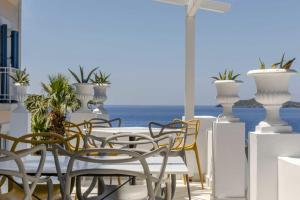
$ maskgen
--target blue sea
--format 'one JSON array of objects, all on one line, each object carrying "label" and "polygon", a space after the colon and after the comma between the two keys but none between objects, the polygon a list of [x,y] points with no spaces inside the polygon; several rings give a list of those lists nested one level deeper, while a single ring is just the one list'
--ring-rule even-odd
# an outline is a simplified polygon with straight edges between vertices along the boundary
[{"label": "blue sea", "polygon": [[[111,118],[122,118],[122,126],[147,126],[149,122],[154,121],[163,123],[167,123],[171,121],[175,118],[179,118],[180,120],[183,115],[184,111],[183,106],[105,106]],[[265,110],[262,108],[234,108],[233,111],[235,115],[241,119],[246,125],[246,133],[250,131],[254,131],[256,126],[260,121],[264,119],[265,115]],[[293,128],[295,132],[300,132],[300,108],[285,108],[280,110],[282,119],[288,122]],[[213,106],[196,106],[195,115],[205,115],[218,116],[222,112],[222,108]]]}]

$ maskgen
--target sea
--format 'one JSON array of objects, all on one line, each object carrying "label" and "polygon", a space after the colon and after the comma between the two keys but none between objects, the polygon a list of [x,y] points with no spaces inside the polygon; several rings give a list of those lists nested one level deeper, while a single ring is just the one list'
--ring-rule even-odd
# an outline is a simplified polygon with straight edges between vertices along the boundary
[{"label": "sea", "polygon": [[[122,118],[122,126],[140,126],[147,127],[148,123],[152,121],[163,123],[171,122],[175,118],[179,119],[183,116],[184,110],[183,106],[150,106],[121,105],[109,105],[105,107],[109,114],[110,118]],[[255,130],[255,126],[261,121],[265,118],[265,110],[262,108],[233,108],[233,112],[240,120],[246,124],[246,133],[248,133]],[[280,111],[281,118],[290,124],[295,132],[300,132],[300,108],[282,108]],[[196,106],[195,111],[195,115],[202,115],[217,116],[222,112],[222,108],[214,106]]]}]

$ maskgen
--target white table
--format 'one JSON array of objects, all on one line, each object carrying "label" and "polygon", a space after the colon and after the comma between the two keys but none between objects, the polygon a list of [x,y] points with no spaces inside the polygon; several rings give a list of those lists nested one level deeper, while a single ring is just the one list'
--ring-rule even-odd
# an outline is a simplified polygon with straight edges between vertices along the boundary
[{"label": "white table", "polygon": [[[74,170],[95,169],[116,169],[116,170],[120,169],[124,170],[125,169],[131,170],[137,172],[143,172],[142,165],[138,161],[126,163],[118,164],[109,164],[89,163],[81,161],[76,161],[74,165]],[[188,169],[185,164],[182,158],[178,156],[179,157],[169,157],[168,160],[165,172],[167,174],[173,174],[180,175],[188,173]],[[38,165],[40,156],[28,156],[22,159],[27,173],[34,174]],[[54,157],[51,155],[47,155],[45,163],[43,170],[43,175],[57,175],[56,169],[54,161]],[[162,162],[163,158],[159,156],[155,157],[150,157],[146,159],[149,166],[150,171],[154,174],[160,173],[160,169]],[[14,161],[10,161],[6,162],[2,162],[0,165],[0,169],[13,170],[18,170],[18,169]],[[67,169],[68,161],[69,161],[68,157],[63,156],[59,156],[59,160],[62,172],[65,173]],[[117,156],[112,156],[113,159],[117,158]]]},{"label": "white table", "polygon": [[[75,161],[73,168],[74,170],[97,169],[103,169],[122,170],[126,169],[131,171],[144,173],[143,168],[138,161],[119,164],[103,164],[86,162],[80,161]],[[188,173],[188,169],[184,162],[182,158],[178,156],[179,157],[169,157],[168,160],[165,171],[165,175],[182,175]],[[28,156],[22,159],[27,173],[30,174],[35,174],[37,167],[39,163],[39,158],[41,157],[35,156]],[[47,155],[45,163],[43,170],[43,175],[52,176],[58,176],[56,169],[53,155]],[[160,155],[155,157],[151,157],[147,158],[147,162],[149,167],[150,172],[154,174],[159,174],[161,167],[163,159]],[[0,163],[0,170],[14,170],[18,171],[17,166],[14,161],[9,161]],[[59,160],[62,173],[66,173],[69,159],[69,157],[61,156],[60,155]],[[176,187],[176,182],[174,183],[168,182],[168,199],[172,198],[171,192],[173,193],[176,191],[171,191],[171,184],[175,184]],[[116,156],[111,157],[116,159]],[[102,175],[100,174],[93,174],[96,175]]]},{"label": "white table", "polygon": [[[109,135],[121,133],[127,133],[138,134],[136,133],[145,134],[150,134],[149,128],[147,127],[110,127],[106,128],[93,128],[91,133],[97,136],[104,136],[101,134]],[[160,130],[159,128],[155,128],[154,131],[158,133]]]}]

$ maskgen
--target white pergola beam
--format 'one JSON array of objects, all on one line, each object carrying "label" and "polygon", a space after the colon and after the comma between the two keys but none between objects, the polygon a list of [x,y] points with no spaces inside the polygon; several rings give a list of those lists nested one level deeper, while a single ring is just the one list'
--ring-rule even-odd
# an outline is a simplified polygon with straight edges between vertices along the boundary
[{"label": "white pergola beam", "polygon": [[227,3],[222,2],[213,0],[153,0],[158,2],[171,4],[185,6],[186,8],[186,32],[185,67],[185,111],[184,109],[185,115],[185,119],[188,120],[194,118],[195,100],[195,16],[198,10],[204,10],[223,13],[229,10],[231,6]]},{"label": "white pergola beam", "polygon": [[182,6],[187,5],[187,0],[153,0],[161,3],[164,3],[178,5]]},{"label": "white pergola beam", "polygon": [[198,4],[198,9],[206,10],[216,12],[222,13],[226,12],[230,10],[231,6],[229,3],[219,2],[221,1],[207,0],[199,0],[197,4]]}]

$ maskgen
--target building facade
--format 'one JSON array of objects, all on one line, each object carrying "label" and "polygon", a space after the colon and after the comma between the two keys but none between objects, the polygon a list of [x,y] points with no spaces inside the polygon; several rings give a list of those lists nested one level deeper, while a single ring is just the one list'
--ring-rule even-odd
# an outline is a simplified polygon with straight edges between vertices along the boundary
[{"label": "building facade", "polygon": [[10,113],[13,108],[12,104],[13,102],[12,81],[9,77],[9,74],[13,74],[16,70],[20,68],[21,62],[21,16],[22,0],[1,0],[0,3],[0,123],[9,121]]}]

